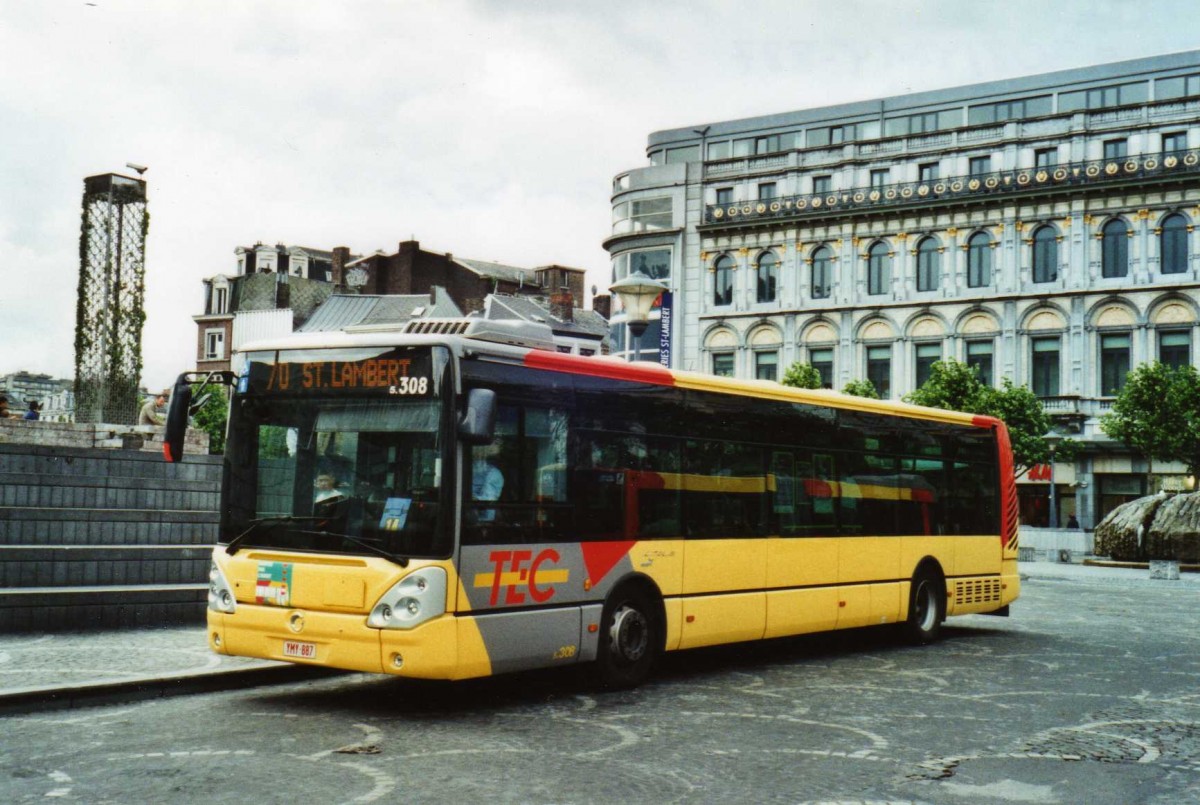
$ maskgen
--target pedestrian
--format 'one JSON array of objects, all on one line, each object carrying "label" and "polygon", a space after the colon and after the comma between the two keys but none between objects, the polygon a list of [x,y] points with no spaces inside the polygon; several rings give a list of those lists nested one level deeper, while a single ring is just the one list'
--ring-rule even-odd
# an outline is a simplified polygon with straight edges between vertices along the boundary
[{"label": "pedestrian", "polygon": [[24,420],[39,420],[41,407],[39,402],[35,400],[31,400],[28,404],[28,410],[23,417]]},{"label": "pedestrian", "polygon": [[1068,529],[1079,529],[1080,525],[1075,515],[1076,514],[1071,514],[1068,519],[1067,526]]},{"label": "pedestrian", "polygon": [[7,397],[3,395],[0,395],[0,419],[16,419],[20,416],[10,412],[9,407],[9,402]]},{"label": "pedestrian", "polygon": [[158,413],[158,409],[162,408],[166,404],[167,396],[166,392],[161,392],[152,400],[148,400],[141,409],[139,416],[139,425],[150,425],[157,426],[164,424],[164,416]]}]

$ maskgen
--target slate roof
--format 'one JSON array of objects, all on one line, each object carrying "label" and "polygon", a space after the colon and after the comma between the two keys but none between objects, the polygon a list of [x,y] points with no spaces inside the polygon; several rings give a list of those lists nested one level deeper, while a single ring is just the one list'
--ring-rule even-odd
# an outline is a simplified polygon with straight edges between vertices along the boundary
[{"label": "slate roof", "polygon": [[450,258],[454,262],[483,277],[498,279],[523,284],[538,285],[537,275],[534,270],[495,263],[463,258],[454,256]]},{"label": "slate roof", "polygon": [[549,306],[535,297],[515,296],[503,294],[493,294],[488,297],[489,301],[486,311],[486,317],[490,319],[517,319],[545,323],[556,333],[603,338],[609,334],[609,323],[601,316],[593,311],[576,308],[573,312],[573,321],[568,322],[555,317],[551,312]]},{"label": "slate roof", "polygon": [[317,309],[297,332],[336,331],[360,324],[403,324],[413,318],[455,318],[463,316],[462,312],[442,288],[435,295],[437,301],[431,303],[430,295],[372,295],[334,294]]}]

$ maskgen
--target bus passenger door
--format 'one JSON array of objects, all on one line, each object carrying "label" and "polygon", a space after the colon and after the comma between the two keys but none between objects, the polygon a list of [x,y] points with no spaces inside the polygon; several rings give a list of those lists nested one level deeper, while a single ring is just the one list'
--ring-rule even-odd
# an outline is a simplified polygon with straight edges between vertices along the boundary
[{"label": "bus passenger door", "polygon": [[458,602],[461,669],[464,675],[507,672],[574,662],[581,656],[581,628],[582,566],[578,544],[569,542],[570,509],[564,480],[567,457],[566,414],[562,409],[540,405],[502,402],[497,411],[496,438],[493,444],[462,448],[463,510],[459,564],[462,581]]}]

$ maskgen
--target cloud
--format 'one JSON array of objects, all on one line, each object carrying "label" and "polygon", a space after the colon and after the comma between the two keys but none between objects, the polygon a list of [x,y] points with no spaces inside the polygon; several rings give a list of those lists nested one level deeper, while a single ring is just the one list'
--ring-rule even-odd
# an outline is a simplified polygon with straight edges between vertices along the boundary
[{"label": "cloud", "polygon": [[414,236],[430,249],[526,266],[561,263],[588,269],[588,284],[608,285],[609,259],[600,244],[609,233],[612,176],[645,163],[646,136],[652,131],[1179,50],[1190,47],[1188,27],[1161,22],[1189,17],[1190,3],[1154,4],[1096,14],[1092,3],[938,3],[716,2],[504,3],[443,0],[356,3],[212,2],[190,5],[133,0],[102,0],[96,6],[62,2],[10,4],[0,25],[0,138],[0,260],[0,374],[21,369],[71,376],[81,179],[135,162],[147,164],[152,221],[147,257],[146,386],[162,387],[194,360],[202,278],[235,269],[233,248],[260,240],[368,253]]}]

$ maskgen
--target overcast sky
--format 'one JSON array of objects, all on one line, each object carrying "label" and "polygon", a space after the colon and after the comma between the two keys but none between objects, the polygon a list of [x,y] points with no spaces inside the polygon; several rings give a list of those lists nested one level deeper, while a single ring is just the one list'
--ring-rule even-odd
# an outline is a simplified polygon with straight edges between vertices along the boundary
[{"label": "overcast sky", "polygon": [[529,267],[556,262],[588,269],[588,284],[608,285],[608,258],[600,244],[610,231],[610,180],[619,172],[645,164],[645,139],[651,131],[1200,48],[1195,0],[1187,2],[866,2],[853,0],[740,2],[476,2],[449,0],[402,2],[63,0],[0,0],[0,374],[22,369],[71,378],[82,177],[124,169],[127,160],[147,165],[152,224],[147,247],[147,320],[143,341],[146,386],[161,389],[194,363],[202,278],[235,271],[234,247],[259,241],[370,253],[414,236],[427,249]]}]

